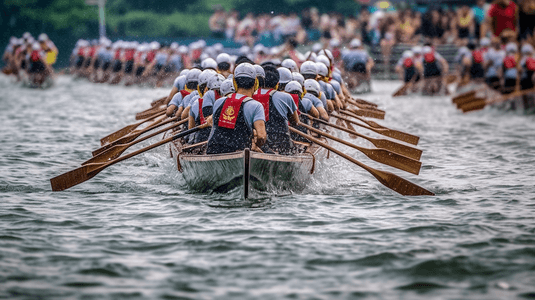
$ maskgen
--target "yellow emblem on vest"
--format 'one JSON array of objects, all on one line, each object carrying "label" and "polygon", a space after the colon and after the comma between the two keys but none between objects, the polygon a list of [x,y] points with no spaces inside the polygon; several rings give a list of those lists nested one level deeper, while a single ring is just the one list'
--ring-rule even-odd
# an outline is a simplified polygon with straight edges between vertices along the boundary
[{"label": "yellow emblem on vest", "polygon": [[235,117],[236,116],[232,116],[236,113],[235,112],[232,106],[229,106],[225,111],[225,113],[223,115],[224,120],[232,121]]}]

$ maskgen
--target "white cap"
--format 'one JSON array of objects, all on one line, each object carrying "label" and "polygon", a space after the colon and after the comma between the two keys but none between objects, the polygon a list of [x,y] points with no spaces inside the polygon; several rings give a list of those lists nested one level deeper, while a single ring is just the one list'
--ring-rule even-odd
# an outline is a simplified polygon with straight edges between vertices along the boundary
[{"label": "white cap", "polygon": [[224,48],[222,44],[221,43],[217,43],[213,45],[213,49],[218,52],[219,52],[223,51],[223,47]]},{"label": "white cap", "polygon": [[316,43],[314,44],[313,44],[312,48],[312,52],[316,53],[320,51],[322,49],[322,45],[320,43]]},{"label": "white cap", "polygon": [[289,92],[299,91],[301,94],[303,91],[302,87],[300,83],[296,81],[290,81],[285,87],[285,92],[291,93]]},{"label": "white cap", "polygon": [[299,82],[302,85],[304,85],[304,80],[305,82],[304,76],[297,72],[292,72],[292,80],[295,81]]},{"label": "white cap", "polygon": [[324,64],[325,64],[325,66],[329,67],[331,63],[330,62],[329,58],[327,56],[323,55],[318,55],[315,60],[316,62],[320,62]]},{"label": "white cap", "polygon": [[256,79],[256,73],[255,69],[253,65],[249,63],[242,63],[236,67],[234,71],[234,76],[237,78],[243,77],[247,78]]},{"label": "white cap", "polygon": [[215,76],[217,74],[214,70],[209,69],[202,71],[202,72],[199,76],[198,83],[199,85],[206,84],[208,83],[209,79],[211,76]]},{"label": "white cap", "polygon": [[44,41],[48,40],[48,37],[46,33],[41,33],[38,38],[39,41],[42,42],[40,41]]},{"label": "white cap", "polygon": [[258,77],[264,77],[265,79],[265,71],[262,66],[261,66],[257,64],[254,65],[255,69],[257,78]]},{"label": "white cap", "polygon": [[179,76],[183,76],[181,75],[187,76],[187,75],[190,70],[188,69],[183,69],[179,74]]},{"label": "white cap", "polygon": [[155,41],[151,43],[150,42],[150,47],[152,50],[156,50],[160,48],[160,43],[159,43]]},{"label": "white cap", "polygon": [[360,40],[356,38],[352,40],[351,40],[350,44],[350,48],[356,48],[361,46],[362,44]]},{"label": "white cap", "polygon": [[533,46],[530,44],[524,44],[521,49],[522,54],[526,54],[533,53],[534,51]]},{"label": "white cap", "polygon": [[254,46],[253,51],[255,53],[262,52],[260,51],[265,52],[266,52],[265,48],[266,47],[261,44],[258,44]]},{"label": "white cap", "polygon": [[201,57],[199,57],[201,61],[203,61],[210,57],[207,53],[203,52],[200,56]]},{"label": "white cap", "polygon": [[317,67],[315,63],[311,61],[306,61],[301,65],[300,72],[302,74],[309,74],[316,75],[318,74]]},{"label": "white cap", "polygon": [[278,55],[279,53],[279,49],[276,47],[274,47],[270,49],[269,54],[274,55]]},{"label": "white cap", "polygon": [[32,36],[29,32],[25,32],[23,35],[23,38],[26,39],[30,37],[32,37]]},{"label": "white cap", "polygon": [[310,79],[306,79],[308,80],[305,80],[304,88],[308,91],[312,91],[317,93],[318,94],[320,93],[321,89],[319,84],[316,80]]},{"label": "white cap", "polygon": [[180,46],[179,46],[178,50],[181,54],[185,54],[188,53],[189,49],[187,46],[183,45],[182,45]]},{"label": "white cap", "polygon": [[291,59],[286,59],[282,61],[281,66],[286,68],[293,72],[297,72],[298,70],[298,69],[297,65],[295,61]]},{"label": "white cap", "polygon": [[516,52],[518,51],[518,47],[517,47],[516,43],[508,43],[506,46],[506,52]]},{"label": "white cap", "polygon": [[413,52],[410,50],[405,50],[402,55],[403,58],[408,58],[413,57]]},{"label": "white cap", "polygon": [[421,46],[414,46],[412,49],[413,53],[416,54],[421,54],[423,50]]},{"label": "white cap", "polygon": [[309,59],[307,60],[315,61],[316,57],[317,59],[317,54],[313,52],[307,51],[309,52],[306,52],[304,56],[306,56],[304,57]]},{"label": "white cap", "polygon": [[176,42],[172,42],[170,46],[171,49],[176,50],[179,48],[179,44]]},{"label": "white cap", "polygon": [[221,95],[225,96],[229,94],[230,93],[234,93],[235,91],[235,90],[232,79],[227,79],[223,81],[220,86],[220,91]]},{"label": "white cap", "polygon": [[241,55],[245,55],[249,54],[250,51],[250,47],[246,46],[242,46],[239,50],[239,52]]},{"label": "white cap", "polygon": [[327,66],[323,63],[321,62],[317,62],[316,64],[318,72],[318,74],[325,77],[328,76],[328,70]]},{"label": "white cap", "polygon": [[201,39],[202,40],[197,41],[198,46],[201,48],[207,47],[206,46],[206,41]]},{"label": "white cap", "polygon": [[215,60],[211,58],[207,58],[202,61],[201,66],[204,69],[211,69],[216,70],[217,68],[217,64]]},{"label": "white cap", "polygon": [[337,39],[331,39],[330,44],[330,46],[334,48],[339,46],[340,45],[340,41]]},{"label": "white cap", "polygon": [[331,51],[327,49],[323,49],[320,54],[319,52],[318,55],[321,54],[325,55],[326,56],[332,61],[334,61],[334,57]]},{"label": "white cap", "polygon": [[194,82],[198,82],[199,80],[199,76],[201,75],[202,71],[198,69],[192,69],[187,73],[186,78],[186,83]]},{"label": "white cap", "polygon": [[280,67],[276,70],[278,70],[280,78],[279,79],[279,83],[285,84],[286,83],[290,82],[292,79],[292,75],[289,69],[282,67]]},{"label": "white cap", "polygon": [[491,43],[490,39],[486,37],[482,38],[480,41],[480,45],[485,47],[490,45]]},{"label": "white cap", "polygon": [[[422,50],[422,51],[424,54],[431,53],[433,51],[431,47],[429,46],[424,46]],[[413,51],[414,53],[414,50]]]},{"label": "white cap", "polygon": [[212,90],[215,89],[219,89],[223,80],[225,80],[224,76],[220,75],[221,74],[216,74],[216,75],[209,77],[207,85],[208,88]]},{"label": "white cap", "polygon": [[40,43],[34,42],[32,45],[32,49],[35,50],[40,50],[41,48],[39,44]]},{"label": "white cap", "polygon": [[220,53],[216,58],[216,60],[217,64],[225,62],[230,64],[231,62],[230,56],[226,53]]}]

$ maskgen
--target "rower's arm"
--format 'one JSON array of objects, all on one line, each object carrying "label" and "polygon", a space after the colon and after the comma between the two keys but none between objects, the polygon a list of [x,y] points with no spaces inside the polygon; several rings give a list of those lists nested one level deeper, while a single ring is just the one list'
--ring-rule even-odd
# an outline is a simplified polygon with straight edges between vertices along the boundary
[{"label": "rower's arm", "polygon": [[183,110],[181,114],[181,120],[185,120],[189,115],[190,109],[191,107],[189,106]]},{"label": "rower's arm", "polygon": [[319,118],[319,114],[318,110],[314,107],[311,107],[311,108],[308,113],[310,115],[316,118]]},{"label": "rower's arm", "polygon": [[328,122],[329,120],[329,116],[326,110],[322,107],[318,107],[317,109],[319,113],[320,118]]},{"label": "rower's arm", "polygon": [[192,129],[192,128],[196,127],[195,120],[193,116],[189,116],[188,119],[188,129]]},{"label": "rower's arm", "polygon": [[258,120],[253,123],[254,128],[256,131],[256,145],[259,147],[263,146],[265,144],[267,137],[267,135],[265,127],[265,121],[263,120]]},{"label": "rower's arm", "polygon": [[292,126],[296,126],[299,121],[299,119],[297,111],[294,111],[294,113],[290,115],[289,121]]},{"label": "rower's arm", "polygon": [[166,111],[166,115],[169,117],[173,117],[173,115],[177,107],[174,105],[172,104],[168,106]]}]

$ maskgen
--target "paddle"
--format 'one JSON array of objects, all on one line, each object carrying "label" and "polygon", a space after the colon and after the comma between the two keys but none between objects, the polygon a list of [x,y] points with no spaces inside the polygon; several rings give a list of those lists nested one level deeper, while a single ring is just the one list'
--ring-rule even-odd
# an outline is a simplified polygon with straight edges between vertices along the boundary
[{"label": "paddle", "polygon": [[315,121],[332,127],[357,136],[365,139],[369,141],[378,148],[382,148],[399,154],[410,158],[416,160],[420,159],[423,151],[409,146],[397,143],[396,142],[384,139],[377,139],[366,136],[356,132],[353,127],[352,129],[351,123],[347,122],[349,129],[328,122],[321,119],[315,118],[309,115],[302,113],[302,114]]},{"label": "paddle", "polygon": [[380,134],[396,139],[415,145],[417,145],[420,137],[406,133],[400,131],[387,128],[380,125],[372,121],[365,120],[351,113],[345,111],[341,111],[341,113],[352,117],[367,124],[368,126],[363,125],[352,120],[344,117],[332,114],[335,118],[340,118],[345,121],[348,121],[356,125],[373,131]]},{"label": "paddle", "polygon": [[154,107],[146,110],[142,112],[136,114],[135,118],[138,120],[147,118],[155,114],[156,114],[167,111],[165,106],[160,106],[158,107]]},{"label": "paddle", "polygon": [[157,100],[152,101],[151,103],[151,107],[162,106],[160,105],[166,104],[166,101],[168,97],[166,96],[163,97]]},{"label": "paddle", "polygon": [[52,189],[52,191],[61,191],[84,182],[90,179],[106,168],[112,165],[130,158],[165,144],[172,141],[183,137],[198,131],[207,126],[207,124],[203,124],[203,125],[184,131],[173,136],[162,140],[156,143],[108,162],[88,164],[53,178],[50,180]]},{"label": "paddle", "polygon": [[150,117],[141,121],[127,126],[113,133],[112,133],[105,137],[100,140],[101,144],[102,145],[106,144],[110,142],[118,139],[135,130],[137,127],[146,122],[154,119],[158,117],[163,115],[165,112],[164,112],[157,114]]},{"label": "paddle", "polygon": [[294,128],[290,127],[291,131],[299,135],[340,156],[354,163],[367,171],[372,175],[380,182],[387,187],[403,195],[410,196],[431,195],[435,194],[396,175],[389,172],[377,170],[366,165],[358,161],[338,150],[309,135],[302,132]]},{"label": "paddle", "polygon": [[362,99],[356,98],[351,97],[350,100],[352,100],[359,104],[371,106],[376,108],[379,106],[376,104]]},{"label": "paddle", "polygon": [[472,102],[466,104],[459,108],[465,113],[472,111],[483,109],[486,105],[502,103],[517,97],[521,97],[531,93],[535,93],[535,88],[530,89],[517,91],[516,91],[506,95],[502,95],[501,97],[497,97],[491,100],[488,100],[484,98],[479,98]]},{"label": "paddle", "polygon": [[81,164],[84,165],[94,163],[106,162],[110,160],[114,159],[120,156],[125,150],[134,145],[160,134],[177,127],[181,125],[180,123],[177,123],[157,131],[138,140],[133,141],[125,143],[118,143],[113,145],[113,146],[98,154]]},{"label": "paddle", "polygon": [[347,111],[351,112],[359,116],[366,117],[374,118],[379,119],[384,119],[385,113],[386,112],[381,112],[372,110],[358,109],[349,109],[348,107]]},{"label": "paddle", "polygon": [[[152,125],[140,130],[136,130],[127,135],[109,143],[96,150],[92,151],[92,155],[95,156],[107,150],[116,145],[120,144],[124,144],[130,142],[134,140],[141,135],[151,130],[167,124],[175,121],[179,119],[179,117],[174,117],[162,122]],[[187,120],[183,120],[176,125],[184,124],[188,121]]]},{"label": "paddle", "polygon": [[377,108],[377,105],[373,106],[368,104],[362,104],[355,101],[351,99],[347,99],[347,102],[356,106],[359,108],[363,109],[379,111],[379,112],[386,112]]},{"label": "paddle", "polygon": [[371,149],[358,146],[333,136],[320,130],[314,128],[306,124],[300,123],[299,125],[304,127],[311,131],[326,137],[337,142],[341,143],[345,145],[353,148],[361,152],[374,161],[382,163],[390,166],[413,174],[418,175],[421,167],[421,162],[412,159],[384,149]]},{"label": "paddle", "polygon": [[396,91],[392,94],[392,97],[397,97],[402,96],[407,94],[407,90],[412,86],[412,81],[409,81],[402,86]]}]

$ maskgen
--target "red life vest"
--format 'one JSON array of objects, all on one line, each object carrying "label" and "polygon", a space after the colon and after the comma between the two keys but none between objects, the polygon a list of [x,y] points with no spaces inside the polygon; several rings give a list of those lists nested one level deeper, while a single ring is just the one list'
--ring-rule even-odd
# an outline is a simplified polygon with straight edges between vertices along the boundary
[{"label": "red life vest", "polygon": [[504,67],[507,69],[511,69],[516,67],[517,65],[516,58],[513,56],[506,56],[504,60]]},{"label": "red life vest", "polygon": [[472,55],[474,63],[480,64],[484,62],[483,54],[480,50],[476,50],[472,52]]},{"label": "red life vest", "polygon": [[183,98],[184,98],[191,93],[186,90],[181,90],[180,92]]},{"label": "red life vest", "polygon": [[39,51],[37,50],[33,50],[31,53],[31,59],[34,63],[35,62],[39,61],[41,56],[40,55]]},{"label": "red life vest", "polygon": [[128,49],[126,50],[125,50],[124,54],[125,60],[129,61],[134,59],[135,51],[137,50],[133,49]]},{"label": "red life vest", "polygon": [[205,123],[205,119],[202,111],[203,99],[204,98],[199,98],[199,113],[200,123],[201,125]]},{"label": "red life vest", "polygon": [[79,47],[78,52],[78,56],[84,56],[85,51],[85,47]]},{"label": "red life vest", "polygon": [[269,119],[269,100],[272,94],[273,92],[274,94],[274,89],[270,89],[266,94],[261,94],[261,89],[258,89],[257,93],[253,95],[253,99],[259,102],[263,105],[264,109],[265,119],[266,123]]},{"label": "red life vest", "polygon": [[430,63],[434,62],[435,60],[435,55],[433,51],[432,52],[426,53],[424,56],[424,58],[425,62]]},{"label": "red life vest", "polygon": [[214,90],[215,98],[215,100],[219,100],[217,99],[221,98],[221,96],[217,90]]},{"label": "red life vest", "polygon": [[407,59],[406,57],[403,63],[403,65],[406,67],[404,68],[409,68],[413,66],[414,64],[413,59],[409,57]]},{"label": "red life vest", "polygon": [[121,52],[120,48],[119,50],[116,50],[114,57],[115,60],[119,60],[120,58]]},{"label": "red life vest", "polygon": [[154,60],[156,53],[156,51],[152,50],[154,51],[150,51],[148,54],[147,52],[146,61],[150,63],[151,62]]},{"label": "red life vest", "polygon": [[248,96],[244,96],[239,99],[235,99],[237,94],[233,93],[231,97],[227,98],[224,103],[218,123],[218,126],[223,128],[234,129],[236,124],[238,114],[241,108],[242,103]]},{"label": "red life vest", "polygon": [[299,116],[300,115],[299,106],[299,95],[295,94],[290,94],[292,97],[295,104],[297,108],[297,112]]},{"label": "red life vest", "polygon": [[96,49],[96,47],[91,47],[89,51],[89,57],[91,57],[91,58],[95,55]]},{"label": "red life vest", "polygon": [[526,69],[529,71],[535,71],[535,58],[531,57],[528,57],[526,60],[525,65],[526,63]]}]

